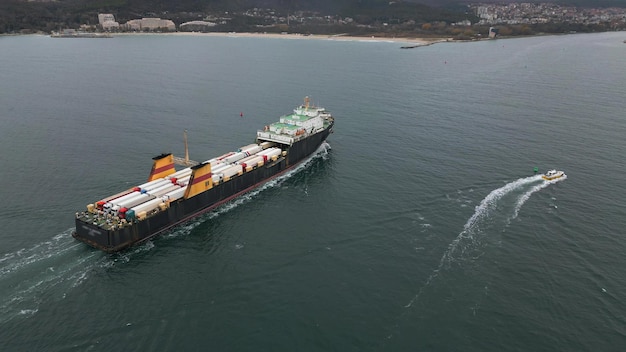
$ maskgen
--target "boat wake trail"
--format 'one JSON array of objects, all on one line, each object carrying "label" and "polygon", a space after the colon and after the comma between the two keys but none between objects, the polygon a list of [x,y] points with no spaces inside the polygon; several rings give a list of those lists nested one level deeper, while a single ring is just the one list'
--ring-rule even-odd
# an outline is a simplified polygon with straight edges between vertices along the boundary
[{"label": "boat wake trail", "polygon": [[525,193],[519,197],[516,203],[512,217],[509,218],[509,221],[514,219],[517,217],[522,206],[530,197],[534,193],[543,189],[553,184],[567,179],[567,175],[563,175],[563,176],[557,179],[549,181],[545,181],[533,187]]},{"label": "boat wake trail", "polygon": [[[0,326],[17,318],[27,318],[36,314],[41,306],[47,302],[63,300],[70,291],[79,286],[95,273],[111,268],[118,263],[123,264],[131,260],[133,256],[149,251],[156,246],[150,241],[122,253],[111,255],[95,250],[76,240],[71,236],[72,228],[34,246],[3,255],[0,259]],[[319,158],[327,159],[330,146],[324,142],[315,153],[292,170],[270,181],[258,188],[224,205],[195,221],[178,227],[162,238],[175,237],[190,233],[193,228],[205,221],[223,214],[252,199],[263,190],[277,186],[294,175],[311,165],[312,161]]]},{"label": "boat wake trail", "polygon": [[86,247],[72,238],[71,234],[72,228],[30,248],[24,248],[14,252],[5,254],[0,260],[0,325],[15,318],[33,316],[38,310],[41,303],[46,301],[64,299],[67,292],[81,284],[96,267],[108,265],[108,257],[103,253],[94,251]]},{"label": "boat wake trail", "polygon": [[[519,179],[494,190],[485,197],[475,209],[474,213],[465,224],[462,231],[458,235],[450,244],[442,256],[438,266],[431,274],[415,296],[404,307],[410,308],[419,298],[425,289],[438,277],[442,270],[449,268],[452,263],[460,264],[464,261],[476,259],[475,254],[481,255],[481,243],[485,235],[485,230],[493,226],[496,210],[500,209],[504,212],[510,211],[510,215],[506,218],[505,226],[509,225],[510,221],[517,217],[522,206],[529,199],[532,194],[566,178],[565,176],[556,180],[548,181],[543,180],[541,174]],[[512,196],[514,207],[510,209],[510,202]]]}]

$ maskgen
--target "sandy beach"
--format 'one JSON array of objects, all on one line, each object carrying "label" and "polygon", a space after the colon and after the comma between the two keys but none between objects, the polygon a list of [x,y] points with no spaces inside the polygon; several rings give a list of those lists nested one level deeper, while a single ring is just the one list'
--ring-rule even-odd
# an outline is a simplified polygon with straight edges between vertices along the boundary
[{"label": "sandy beach", "polygon": [[443,38],[428,38],[406,37],[393,37],[371,36],[354,36],[341,34],[331,35],[326,35],[312,34],[310,35],[296,34],[266,33],[230,32],[209,32],[205,33],[199,32],[181,32],[159,33],[148,33],[127,32],[123,33],[114,33],[113,36],[124,35],[169,35],[192,36],[207,36],[230,37],[263,38],[314,40],[356,41],[369,42],[390,42],[404,44],[412,46],[430,45],[436,43],[449,41],[449,39]]}]

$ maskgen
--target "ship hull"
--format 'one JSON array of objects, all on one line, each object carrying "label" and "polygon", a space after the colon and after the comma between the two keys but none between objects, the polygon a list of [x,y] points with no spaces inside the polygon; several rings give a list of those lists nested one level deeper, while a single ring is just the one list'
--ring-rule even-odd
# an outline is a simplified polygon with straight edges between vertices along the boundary
[{"label": "ship hull", "polygon": [[265,164],[228,181],[222,182],[208,190],[188,199],[181,199],[170,203],[168,208],[155,214],[144,220],[113,230],[107,230],[78,218],[76,220],[76,230],[72,233],[73,237],[91,246],[109,253],[117,252],[155,237],[176,226],[250,191],[292,169],[316,151],[326,139],[332,130],[332,123],[327,129],[294,143],[287,150],[287,155]]}]

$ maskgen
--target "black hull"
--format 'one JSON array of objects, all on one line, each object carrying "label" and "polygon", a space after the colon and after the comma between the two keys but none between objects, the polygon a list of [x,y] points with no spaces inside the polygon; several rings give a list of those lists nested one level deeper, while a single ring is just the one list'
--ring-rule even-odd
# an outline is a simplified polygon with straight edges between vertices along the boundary
[{"label": "black hull", "polygon": [[179,224],[206,212],[255,188],[295,167],[319,148],[332,130],[332,123],[328,128],[305,139],[296,142],[287,149],[287,155],[229,180],[221,183],[206,191],[188,199],[182,199],[172,202],[168,208],[142,220],[115,230],[106,230],[77,218],[76,223],[76,230],[72,234],[74,238],[109,253],[116,252],[146,241],[166,231]]}]

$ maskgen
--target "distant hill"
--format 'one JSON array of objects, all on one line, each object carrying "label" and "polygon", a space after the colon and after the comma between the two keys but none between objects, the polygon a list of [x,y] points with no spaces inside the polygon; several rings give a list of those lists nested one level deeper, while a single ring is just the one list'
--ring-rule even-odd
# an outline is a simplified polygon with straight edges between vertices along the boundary
[{"label": "distant hill", "polygon": [[[130,19],[141,17],[166,17],[181,21],[195,19],[199,15],[216,12],[241,12],[254,8],[274,9],[280,15],[285,15],[299,11],[313,11],[326,15],[337,15],[347,17],[361,16],[364,21],[385,21],[391,18],[398,20],[410,18],[419,21],[444,21],[453,22],[465,19],[464,9],[458,11],[440,7],[434,8],[419,3],[400,0],[274,0],[57,0],[53,1],[37,0],[0,0],[0,32],[11,32],[25,28],[46,31],[57,30],[61,27],[75,28],[84,23],[96,24],[97,13],[108,12],[115,14],[116,19],[124,22]],[[185,13],[190,17],[185,19]]]},{"label": "distant hill", "polygon": [[[438,8],[457,9],[472,3],[503,3],[530,2],[526,0],[515,1],[511,0],[55,0],[56,3],[64,3],[71,7],[81,7],[85,9],[127,9],[131,11],[145,11],[149,8],[153,11],[191,11],[224,10],[238,11],[253,8],[270,8],[282,11],[288,11],[307,10],[330,14],[348,13],[360,10],[371,10],[383,7],[388,7],[390,3],[413,3]],[[626,7],[626,0],[540,0],[531,2],[550,2],[564,5],[586,7]],[[10,2],[14,0],[0,0],[0,2]]]},{"label": "distant hill", "polygon": [[447,7],[461,4],[492,3],[496,4],[529,2],[534,3],[553,3],[565,6],[590,7],[617,7],[626,8],[626,0],[537,0],[533,1],[527,0],[517,0],[519,1],[511,0],[405,0],[405,1],[424,4],[429,6],[438,7]]},{"label": "distant hill", "polygon": [[399,2],[405,2],[416,3],[434,7],[448,7],[462,4],[464,5],[472,3],[504,3],[527,2],[540,3],[542,2],[573,6],[590,7],[626,7],[626,0],[538,0],[534,1],[524,0],[520,0],[516,1],[512,0],[162,0],[158,1],[152,0],[73,0],[78,2],[99,4],[108,3],[126,3],[126,6],[162,6],[170,8],[187,8],[194,7],[196,8],[206,6],[217,8],[232,8],[230,9],[260,7],[267,8],[285,8],[315,10],[326,12],[331,11],[335,12],[347,8],[375,6],[382,3]]},{"label": "distant hill", "polygon": [[[472,22],[476,22],[476,16],[468,11],[467,3],[511,3],[517,1],[507,0],[320,0],[0,0],[0,33],[9,33],[35,31],[49,32],[63,28],[77,28],[82,24],[97,24],[97,13],[113,13],[120,24],[132,19],[144,17],[159,17],[171,19],[177,24],[204,17],[209,14],[229,12],[229,16],[239,16],[227,26],[218,30],[237,31],[253,30],[262,22],[243,15],[243,11],[254,8],[273,9],[278,16],[293,15],[301,11],[308,11],[320,14],[354,18],[356,23],[365,26],[388,24],[387,30],[393,27],[398,31],[406,31],[408,27],[397,28],[410,21],[415,29],[425,23],[454,23],[468,20]],[[585,7],[626,7],[626,0],[560,0],[553,3]],[[330,32],[344,29],[327,26],[323,30]],[[318,26],[314,28],[299,28],[300,30],[317,31],[323,28]],[[551,2],[543,0],[531,2]]]}]

